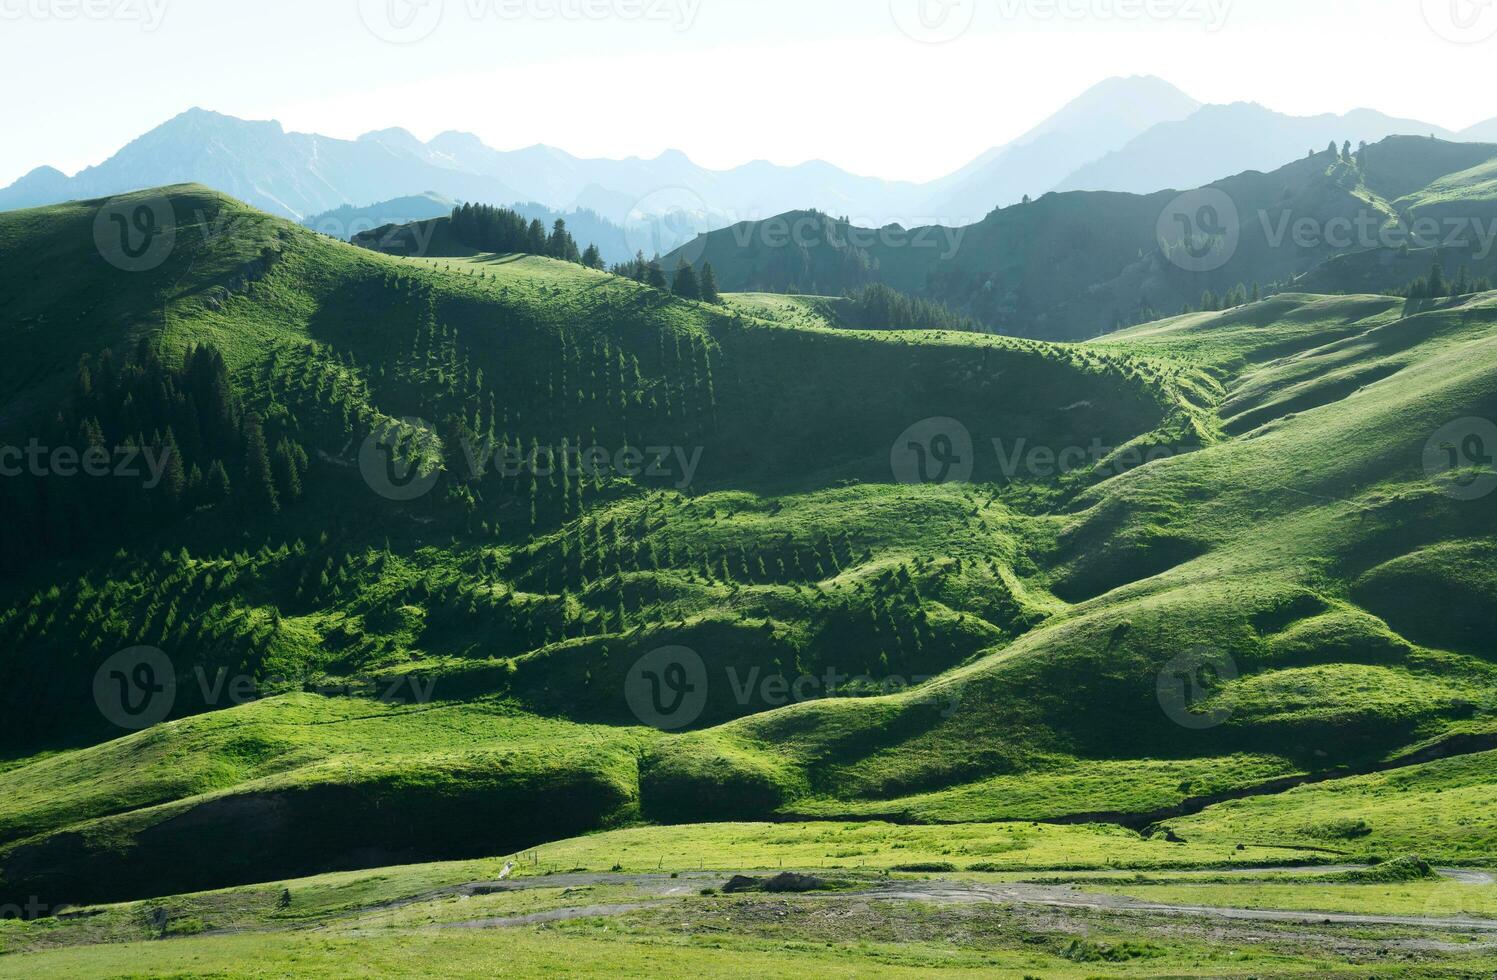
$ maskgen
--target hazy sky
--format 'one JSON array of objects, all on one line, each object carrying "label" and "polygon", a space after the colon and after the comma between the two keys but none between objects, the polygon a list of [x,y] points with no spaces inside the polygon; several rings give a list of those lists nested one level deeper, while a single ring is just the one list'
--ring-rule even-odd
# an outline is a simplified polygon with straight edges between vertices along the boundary
[{"label": "hazy sky", "polygon": [[130,139],[194,104],[248,118],[276,118],[292,129],[350,138],[371,129],[402,125],[425,139],[445,129],[468,129],[499,149],[544,142],[588,156],[653,156],[671,146],[714,168],[761,158],[784,164],[819,158],[860,173],[916,180],[941,175],[1020,133],[1101,78],[1119,74],[1157,74],[1205,102],[1250,100],[1296,115],[1369,107],[1458,129],[1497,115],[1497,0],[0,0],[1,186],[43,162],[70,172],[103,159]]}]

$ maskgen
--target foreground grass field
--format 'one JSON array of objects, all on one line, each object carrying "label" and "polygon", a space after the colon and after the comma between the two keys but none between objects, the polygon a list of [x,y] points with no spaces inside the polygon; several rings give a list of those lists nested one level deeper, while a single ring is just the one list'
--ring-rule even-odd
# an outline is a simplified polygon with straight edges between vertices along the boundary
[{"label": "foreground grass field", "polygon": [[[1396,881],[1404,871],[1254,870],[1264,851],[1232,853],[1237,866],[1187,872],[1178,868],[1213,856],[1190,846],[1138,840],[1119,830],[993,825],[933,828],[866,825],[726,825],[626,830],[560,843],[503,859],[349,872],[137,903],[71,910],[56,918],[0,924],[0,975],[17,977],[154,975],[221,976],[471,975],[617,975],[622,972],[768,976],[809,971],[828,976],[1094,976],[1249,975],[1476,976],[1497,962],[1497,891],[1487,878]],[[721,894],[730,869],[771,874],[794,864],[824,878],[831,890],[801,894]],[[1042,866],[1051,870],[958,872],[951,859],[987,857],[984,868]],[[1069,872],[1106,861],[1155,871]],[[1335,913],[1363,913],[1377,918],[1331,922]],[[1429,926],[1410,926],[1396,916],[1427,917]],[[1255,910],[1235,919],[1210,908]],[[890,873],[890,865],[924,870]]]}]

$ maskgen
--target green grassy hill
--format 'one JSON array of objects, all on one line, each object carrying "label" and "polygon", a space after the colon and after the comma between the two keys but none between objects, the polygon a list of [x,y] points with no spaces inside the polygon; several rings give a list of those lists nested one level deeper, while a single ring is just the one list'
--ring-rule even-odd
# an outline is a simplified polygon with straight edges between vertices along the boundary
[{"label": "green grassy hill", "polygon": [[[334,242],[195,186],[163,190],[175,241],[157,266],[128,272],[95,244],[100,201],[0,216],[0,334],[7,340],[0,442],[174,448],[182,471],[154,486],[42,475],[7,480],[0,627],[6,757],[0,761],[0,895],[72,902],[144,897],[345,868],[502,854],[600,828],[721,820],[1108,821],[1139,830],[1173,819],[1188,836],[1235,794],[1246,809],[1315,796],[1356,773],[1439,774],[1435,761],[1495,748],[1492,521],[1460,419],[1497,418],[1497,293],[1440,301],[1285,294],[1223,313],[1191,313],[1076,346],[962,333],[847,329],[831,301],[749,296],[698,304],[572,264],[504,255],[403,259]],[[141,645],[164,652],[176,691],[159,723],[129,734],[110,721],[111,657]],[[693,650],[701,695],[690,718],[651,728],[649,666]],[[544,459],[585,448],[610,455],[596,472],[556,472]],[[475,473],[474,459],[490,449],[535,463]],[[1450,862],[1482,860],[1476,834],[1446,842]],[[1403,845],[1416,831],[1389,827],[1376,846]],[[1462,770],[1473,798],[1486,783],[1479,767]]]},{"label": "green grassy hill", "polygon": [[[865,229],[817,212],[796,212],[713,232],[677,250],[663,264],[673,268],[679,259],[712,264],[725,289],[838,294],[877,281],[906,293],[943,303],[1003,333],[1073,341],[1202,305],[1203,294],[1300,289],[1299,277],[1311,275],[1316,290],[1332,293],[1402,289],[1431,267],[1428,253],[1414,273],[1374,266],[1375,275],[1337,275],[1329,260],[1374,250],[1413,229],[1415,247],[1441,245],[1453,252],[1446,273],[1453,278],[1459,261],[1488,265],[1497,233],[1497,201],[1492,192],[1492,163],[1497,147],[1394,136],[1347,158],[1324,151],[1269,173],[1246,172],[1185,195],[1170,190],[1148,195],[1095,192],[1052,193],[1027,203],[993,211],[982,223],[962,228],[940,227]],[[1423,232],[1419,221],[1435,222]]]}]

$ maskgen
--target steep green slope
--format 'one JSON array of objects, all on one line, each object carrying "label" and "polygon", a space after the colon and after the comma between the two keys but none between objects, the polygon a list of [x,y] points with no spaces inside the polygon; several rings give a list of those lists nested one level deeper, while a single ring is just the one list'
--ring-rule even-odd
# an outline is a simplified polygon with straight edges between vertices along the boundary
[{"label": "steep green slope", "polygon": [[[0,333],[32,355],[0,408],[9,441],[94,431],[233,467],[228,495],[97,497],[29,474],[0,587],[7,757],[0,780],[0,870],[4,894],[72,901],[157,894],[334,868],[501,853],[618,823],[847,816],[919,821],[1111,819],[1138,827],[1240,793],[1473,750],[1494,736],[1494,649],[1480,611],[1496,600],[1483,544],[1497,535],[1477,489],[1490,479],[1449,423],[1497,416],[1497,295],[1426,305],[1386,297],[1282,295],[1229,312],[1183,316],[1076,347],[970,334],[833,328],[816,302],[737,297],[721,308],[689,302],[577,265],[509,256],[407,260],[340,245],[193,187],[170,190],[177,242],[159,267],[130,273],[100,258],[85,205],[0,217],[1,262],[41,281],[50,262],[73,270],[71,290],[14,291]],[[130,735],[113,726],[111,657],[140,645],[161,650],[177,691],[154,726]],[[605,449],[606,464],[584,472],[544,464],[579,447]],[[507,473],[473,465],[491,450],[516,463]],[[698,695],[690,714],[667,710],[668,693]],[[36,336],[40,322],[68,322],[48,346]]]}]

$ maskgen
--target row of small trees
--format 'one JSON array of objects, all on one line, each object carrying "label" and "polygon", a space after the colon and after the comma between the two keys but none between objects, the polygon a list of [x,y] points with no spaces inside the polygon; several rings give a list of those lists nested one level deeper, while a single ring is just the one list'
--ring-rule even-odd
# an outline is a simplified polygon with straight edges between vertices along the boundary
[{"label": "row of small trees", "polygon": [[657,255],[654,259],[646,260],[641,250],[632,260],[614,265],[610,271],[614,274],[687,299],[705,302],[716,305],[722,302],[716,275],[710,263],[704,263],[700,273],[683,258],[679,261],[673,278],[668,278]]},{"label": "row of small trees", "polygon": [[[575,263],[602,271],[605,266],[600,250],[592,244],[582,251],[567,230],[565,220],[557,218],[549,235],[539,220],[526,221],[523,215],[511,209],[486,205],[464,204],[453,209],[451,217],[452,233],[459,242],[481,251],[538,255]],[[721,297],[715,273],[709,262],[698,272],[685,258],[680,261],[673,277],[667,277],[658,257],[648,261],[640,251],[632,261],[614,265],[610,272],[687,299],[719,304]]]},{"label": "row of small trees", "polygon": [[1492,285],[1490,278],[1472,279],[1468,267],[1462,265],[1453,281],[1447,278],[1441,261],[1435,260],[1428,276],[1415,279],[1403,292],[1409,299],[1433,299],[1462,296],[1470,294],[1491,291]]},{"label": "row of small trees", "polygon": [[1258,302],[1262,297],[1262,288],[1256,281],[1250,289],[1243,283],[1219,295],[1210,290],[1204,292],[1201,299],[1200,311],[1223,311],[1237,308],[1251,302]]},{"label": "row of small trees", "polygon": [[907,296],[886,285],[875,283],[847,293],[846,298],[852,308],[850,318],[854,326],[876,329],[924,329],[978,332],[980,328],[970,319],[960,316],[941,304]]}]

